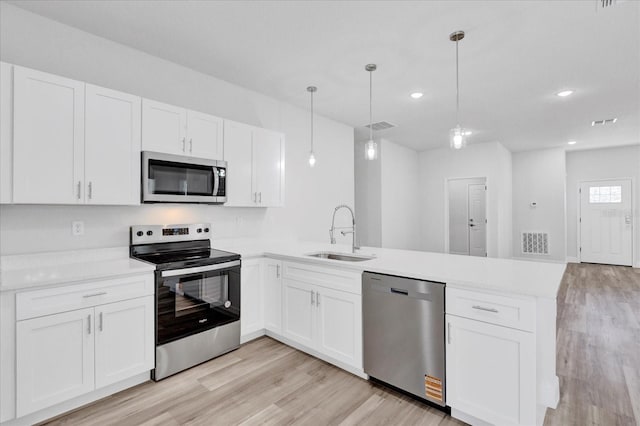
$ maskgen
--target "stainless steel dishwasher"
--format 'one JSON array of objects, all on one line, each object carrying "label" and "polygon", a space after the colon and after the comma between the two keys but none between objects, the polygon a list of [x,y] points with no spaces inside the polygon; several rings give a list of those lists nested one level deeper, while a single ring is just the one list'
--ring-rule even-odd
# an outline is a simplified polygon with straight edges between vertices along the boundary
[{"label": "stainless steel dishwasher", "polygon": [[373,378],[438,405],[445,407],[445,339],[444,284],[380,274],[365,272],[363,276],[363,342],[364,372]]}]

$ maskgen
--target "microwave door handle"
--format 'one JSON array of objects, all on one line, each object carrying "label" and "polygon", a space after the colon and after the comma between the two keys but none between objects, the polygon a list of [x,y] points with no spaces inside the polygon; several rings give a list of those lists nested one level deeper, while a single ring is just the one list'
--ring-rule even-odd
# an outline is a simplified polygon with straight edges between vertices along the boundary
[{"label": "microwave door handle", "polygon": [[219,169],[218,167],[214,167],[214,174],[213,172],[214,177],[214,181],[213,196],[218,196],[219,186]]}]

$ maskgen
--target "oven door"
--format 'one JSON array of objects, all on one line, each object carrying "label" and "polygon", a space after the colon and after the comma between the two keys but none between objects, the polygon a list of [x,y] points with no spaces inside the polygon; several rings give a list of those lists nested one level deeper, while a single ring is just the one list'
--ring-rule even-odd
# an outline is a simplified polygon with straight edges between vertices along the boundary
[{"label": "oven door", "polygon": [[158,271],[156,279],[157,318],[156,325],[156,345],[160,345],[209,329],[240,320],[240,260],[220,264],[175,270]]},{"label": "oven door", "polygon": [[[142,201],[146,203],[161,202],[202,203],[219,203],[227,200],[218,196],[225,191],[220,189],[220,182],[221,174],[217,162],[219,161],[145,151],[142,154]],[[224,180],[226,170],[221,173]]]}]

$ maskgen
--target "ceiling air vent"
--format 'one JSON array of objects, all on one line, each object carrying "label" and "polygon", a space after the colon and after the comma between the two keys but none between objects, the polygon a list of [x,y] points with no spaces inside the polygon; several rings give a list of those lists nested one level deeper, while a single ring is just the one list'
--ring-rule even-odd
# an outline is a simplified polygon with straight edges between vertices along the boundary
[{"label": "ceiling air vent", "polygon": [[381,122],[377,122],[370,125],[368,124],[363,127],[367,128],[371,127],[373,131],[379,131],[389,129],[394,127],[398,127],[396,125],[385,121],[379,121]]},{"label": "ceiling air vent", "polygon": [[609,118],[611,119],[606,119],[602,120],[592,121],[591,124],[592,127],[597,126],[602,126],[616,123],[617,122],[617,118]]}]

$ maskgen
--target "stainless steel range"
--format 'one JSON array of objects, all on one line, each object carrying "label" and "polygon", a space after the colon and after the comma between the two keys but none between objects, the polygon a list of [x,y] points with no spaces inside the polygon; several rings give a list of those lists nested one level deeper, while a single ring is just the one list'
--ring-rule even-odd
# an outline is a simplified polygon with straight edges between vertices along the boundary
[{"label": "stainless steel range", "polygon": [[240,255],[210,248],[211,224],[192,224],[188,225],[152,225],[131,227],[130,257],[155,264],[156,308],[156,362],[152,377],[156,381],[240,347]]}]

